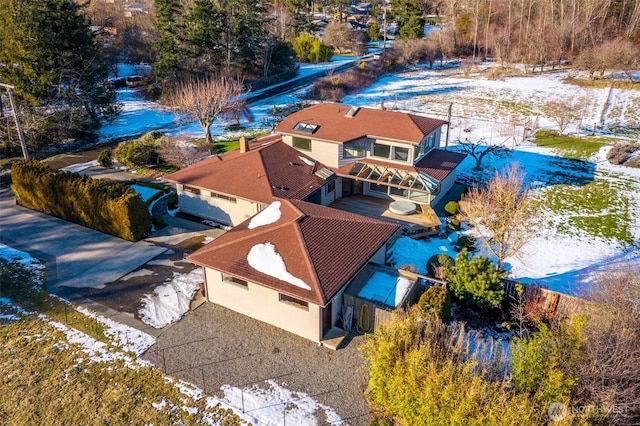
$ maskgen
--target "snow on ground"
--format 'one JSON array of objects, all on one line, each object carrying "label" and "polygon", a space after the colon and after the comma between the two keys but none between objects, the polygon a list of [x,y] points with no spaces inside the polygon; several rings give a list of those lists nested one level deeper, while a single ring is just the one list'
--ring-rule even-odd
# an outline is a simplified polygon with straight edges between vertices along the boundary
[{"label": "snow on ground", "polygon": [[[242,419],[252,424],[269,425],[277,426],[285,424],[297,425],[301,426],[323,424],[343,424],[342,420],[333,409],[317,402],[307,394],[300,392],[292,392],[272,380],[267,380],[268,389],[257,385],[242,390],[238,388],[225,385],[221,388],[224,392],[223,402],[243,411]],[[319,423],[317,418],[321,418],[326,418],[325,422]]]},{"label": "snow on ground", "polygon": [[252,218],[248,226],[250,230],[258,227],[268,225],[276,222],[280,219],[281,215],[280,206],[281,208],[281,201],[275,201],[266,208]]},{"label": "snow on ground", "polygon": [[161,328],[180,319],[189,309],[190,303],[194,295],[203,283],[203,273],[201,268],[197,268],[187,274],[174,273],[173,277],[171,281],[156,288],[152,294],[145,295],[142,300],[142,306],[139,311],[140,316],[142,321],[156,328]]},{"label": "snow on ground", "polygon": [[[291,391],[274,381],[270,380],[265,382],[266,386],[261,388],[257,385],[244,389],[223,385],[221,389],[225,395],[222,399],[210,396],[206,397],[206,407],[213,407],[219,405],[224,409],[231,410],[248,424],[280,425],[285,423],[306,426],[319,425],[318,419],[326,419],[325,424],[343,424],[342,420],[333,409],[317,402],[310,396],[304,393]],[[66,337],[66,342],[59,342],[57,346],[61,349],[68,349],[70,344],[77,344],[92,362],[105,363],[116,360],[122,360],[127,367],[134,369],[149,363],[137,357],[155,343],[155,339],[147,334],[116,322],[81,307],[77,307],[79,312],[91,318],[95,318],[103,327],[105,335],[112,339],[118,348],[109,346],[88,335],[49,318],[45,315],[39,315],[40,319],[63,333]],[[45,267],[39,261],[26,253],[0,243],[0,258],[10,262],[17,262],[29,269],[39,270]],[[179,381],[174,383],[182,393],[194,401],[204,398],[202,391],[193,385]],[[201,269],[197,269],[198,273],[189,274],[174,280],[199,286],[202,281]],[[7,298],[0,298],[0,306],[3,311],[24,312]],[[0,320],[20,320],[20,315],[0,313]],[[163,401],[152,405],[158,409],[164,407]],[[136,358],[131,358],[130,352],[136,353]],[[219,424],[212,419],[208,424]],[[167,378],[171,383],[175,379]],[[69,303],[63,299],[63,303]]]},{"label": "snow on ground", "polygon": [[274,245],[270,243],[257,244],[251,248],[247,256],[247,259],[250,266],[258,271],[287,282],[291,284],[304,289],[311,290],[311,287],[301,279],[292,275],[287,269],[283,259],[275,249]]},{"label": "snow on ground", "polygon": [[45,269],[44,265],[27,253],[13,248],[4,244],[0,243],[0,257],[10,263],[16,262],[23,266],[23,267],[33,271],[41,271]]},{"label": "snow on ground", "polygon": [[95,161],[85,162],[87,163],[74,164],[60,169],[60,170],[69,172],[74,173],[78,173],[86,169],[91,167],[95,167],[99,165],[97,160],[93,160]]},{"label": "snow on ground", "polygon": [[75,309],[88,317],[94,318],[99,322],[104,329],[104,334],[112,340],[119,347],[125,352],[134,353],[139,356],[155,343],[155,338],[139,330],[117,322],[97,314],[80,306]]},{"label": "snow on ground", "polygon": [[130,185],[141,197],[144,202],[148,200],[156,194],[161,191],[157,189],[139,185],[135,184]]}]

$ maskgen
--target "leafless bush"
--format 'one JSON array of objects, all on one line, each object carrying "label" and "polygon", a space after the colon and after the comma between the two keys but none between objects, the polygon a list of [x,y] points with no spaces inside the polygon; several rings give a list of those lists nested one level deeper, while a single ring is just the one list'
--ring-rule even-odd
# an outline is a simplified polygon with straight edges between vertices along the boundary
[{"label": "leafless bush", "polygon": [[601,274],[596,280],[597,284],[590,296],[600,309],[590,315],[584,333],[588,343],[585,347],[585,362],[579,365],[580,386],[584,399],[613,410],[608,413],[615,424],[640,424],[640,268],[636,265],[617,266]]},{"label": "leafless bush", "polygon": [[164,136],[161,140],[159,146],[156,151],[162,159],[166,163],[180,167],[185,167],[194,163],[198,160],[210,154],[211,150],[211,145],[205,142],[197,146],[178,138]]}]

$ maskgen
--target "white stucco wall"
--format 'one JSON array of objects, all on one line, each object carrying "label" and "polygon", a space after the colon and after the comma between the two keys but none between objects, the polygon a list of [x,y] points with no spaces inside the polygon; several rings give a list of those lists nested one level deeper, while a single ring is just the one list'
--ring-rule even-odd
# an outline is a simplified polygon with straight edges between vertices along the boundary
[{"label": "white stucco wall", "polygon": [[275,326],[318,343],[321,339],[321,307],[310,302],[307,310],[280,301],[277,291],[249,282],[247,288],[231,282],[223,281],[221,272],[209,268],[205,268],[208,301],[212,302],[253,318]]}]

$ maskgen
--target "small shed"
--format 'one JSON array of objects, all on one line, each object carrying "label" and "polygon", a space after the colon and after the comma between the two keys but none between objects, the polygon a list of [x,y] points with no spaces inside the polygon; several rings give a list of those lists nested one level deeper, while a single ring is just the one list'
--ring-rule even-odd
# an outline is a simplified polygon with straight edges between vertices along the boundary
[{"label": "small shed", "polygon": [[360,331],[365,332],[369,331],[373,332],[381,325],[389,322],[393,317],[393,313],[396,309],[416,303],[421,295],[421,287],[416,276],[402,272],[397,269],[377,264],[368,264],[354,279],[344,292],[343,301],[343,307],[348,314],[342,316],[346,318],[353,317],[352,324],[343,324],[348,330],[350,325],[354,326]]}]

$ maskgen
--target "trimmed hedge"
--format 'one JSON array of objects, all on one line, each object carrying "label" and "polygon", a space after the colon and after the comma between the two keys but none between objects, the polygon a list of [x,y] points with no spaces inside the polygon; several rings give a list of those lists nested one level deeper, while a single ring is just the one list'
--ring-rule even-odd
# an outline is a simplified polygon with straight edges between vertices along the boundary
[{"label": "trimmed hedge", "polygon": [[11,171],[13,184],[12,188],[20,204],[25,207],[36,210],[131,241],[138,241],[152,230],[152,219],[147,207],[138,194],[130,187],[121,183],[114,183],[77,174],[54,170],[48,166],[35,160],[22,160],[13,164]]}]

